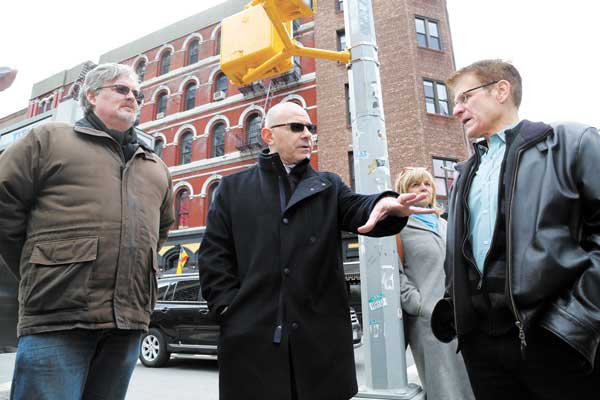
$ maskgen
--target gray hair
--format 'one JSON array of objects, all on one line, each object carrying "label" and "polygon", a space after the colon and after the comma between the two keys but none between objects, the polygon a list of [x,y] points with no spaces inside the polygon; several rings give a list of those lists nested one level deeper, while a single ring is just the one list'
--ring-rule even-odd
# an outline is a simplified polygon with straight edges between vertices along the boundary
[{"label": "gray hair", "polygon": [[134,81],[138,82],[138,77],[134,70],[131,66],[114,63],[105,63],[97,66],[86,74],[85,80],[79,94],[79,102],[85,113],[87,113],[93,110],[92,104],[88,101],[87,96],[88,92],[97,90],[108,82],[112,81],[122,76],[130,76]]}]

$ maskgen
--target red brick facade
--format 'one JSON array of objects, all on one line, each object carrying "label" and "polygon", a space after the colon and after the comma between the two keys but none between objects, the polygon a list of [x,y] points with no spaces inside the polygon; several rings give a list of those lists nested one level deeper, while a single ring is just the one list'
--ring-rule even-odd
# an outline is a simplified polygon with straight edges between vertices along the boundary
[{"label": "red brick facade", "polygon": [[[300,73],[286,83],[268,79],[261,82],[263,90],[242,94],[238,88],[228,83],[225,96],[215,96],[215,84],[220,73],[218,50],[220,23],[215,22],[190,30],[178,37],[142,50],[121,60],[114,54],[152,42],[151,35],[101,56],[101,62],[108,60],[130,65],[138,71],[141,63],[145,64],[142,85],[145,100],[140,113],[140,128],[162,143],[162,158],[171,169],[176,197],[185,189],[191,197],[178,209],[182,215],[180,227],[171,233],[185,233],[187,228],[200,228],[204,226],[211,193],[222,176],[241,170],[255,163],[259,146],[247,146],[247,119],[256,114],[263,118],[270,106],[282,101],[296,101],[307,109],[313,121],[319,125],[318,140],[314,147],[312,164],[315,168],[339,173],[348,183],[350,171],[349,153],[352,149],[351,132],[347,123],[345,85],[348,81],[346,66],[330,61],[299,58]],[[466,144],[460,125],[450,117],[426,111],[423,79],[441,82],[454,70],[452,46],[444,0],[373,0],[385,116],[392,177],[404,166],[422,166],[432,169],[432,157],[461,160],[466,157]],[[304,20],[296,25],[295,38],[306,46],[337,50],[337,32],[344,29],[343,11],[338,10],[338,0],[321,0],[314,20]],[[40,114],[42,105],[56,107],[59,101],[73,96],[79,83],[75,81],[39,96],[29,103],[28,117]],[[437,24],[440,51],[418,46],[415,18],[430,20]],[[224,123],[224,155],[215,157],[211,154],[214,138],[214,127]],[[182,164],[182,138],[191,132],[191,159]],[[196,87],[193,107],[186,110],[186,95],[189,84]],[[169,70],[161,74],[161,60],[166,51],[170,53]],[[158,116],[159,96],[166,93],[166,110]],[[190,50],[193,43],[197,42],[197,61],[189,64]]]},{"label": "red brick facade", "polygon": [[[372,0],[379,54],[380,70],[392,178],[405,166],[420,166],[432,169],[432,157],[462,160],[466,157],[466,144],[460,124],[451,117],[426,112],[423,79],[443,82],[454,70],[453,53],[445,1],[441,0],[418,1],[414,0]],[[317,60],[317,107],[318,111],[320,168],[337,172],[348,181],[349,177],[348,153],[351,149],[352,137],[347,122],[344,86],[348,82],[347,71],[344,65],[333,65],[330,61]],[[337,32],[344,29],[344,13],[336,9],[337,0],[324,0],[319,2],[319,10],[315,17],[315,38],[317,48],[336,49]],[[441,47],[439,51],[417,46],[415,17],[423,17],[437,22]]]}]

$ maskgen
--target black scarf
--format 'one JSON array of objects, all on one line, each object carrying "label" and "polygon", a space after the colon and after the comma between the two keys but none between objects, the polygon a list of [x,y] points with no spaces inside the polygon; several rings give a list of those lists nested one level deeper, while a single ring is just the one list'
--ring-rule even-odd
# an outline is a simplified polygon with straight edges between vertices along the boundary
[{"label": "black scarf", "polygon": [[92,110],[85,115],[84,119],[89,125],[91,127],[95,129],[106,133],[120,145],[126,162],[129,161],[139,146],[137,142],[137,136],[134,131],[133,127],[123,132],[114,130],[108,128]]}]

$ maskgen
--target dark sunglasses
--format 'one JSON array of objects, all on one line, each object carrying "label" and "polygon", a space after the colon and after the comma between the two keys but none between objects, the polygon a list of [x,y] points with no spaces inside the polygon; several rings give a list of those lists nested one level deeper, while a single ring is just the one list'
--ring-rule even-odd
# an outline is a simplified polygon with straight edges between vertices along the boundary
[{"label": "dark sunglasses", "polygon": [[313,124],[307,124],[295,122],[290,122],[292,123],[287,123],[275,125],[272,126],[268,129],[272,129],[277,127],[288,126],[293,133],[299,133],[303,132],[305,128],[312,134],[316,134],[317,130],[317,126]]},{"label": "dark sunglasses", "polygon": [[124,96],[128,95],[130,91],[132,92],[138,105],[142,103],[144,98],[144,96],[142,92],[137,90],[131,89],[128,86],[120,84],[114,84],[116,85],[112,85],[101,87],[100,86],[97,90],[109,88],[114,90],[116,92]]}]

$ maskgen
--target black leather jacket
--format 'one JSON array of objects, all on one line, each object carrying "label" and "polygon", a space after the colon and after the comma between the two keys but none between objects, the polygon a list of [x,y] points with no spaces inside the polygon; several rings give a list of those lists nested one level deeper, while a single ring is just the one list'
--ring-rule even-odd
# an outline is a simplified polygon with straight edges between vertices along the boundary
[{"label": "black leather jacket", "polygon": [[[592,369],[600,340],[600,136],[595,128],[575,123],[560,123],[553,126],[525,121],[520,124],[519,131],[505,155],[504,193],[506,201],[506,237],[508,296],[523,345],[527,339],[527,333],[535,326],[544,327],[562,339],[584,356]],[[477,162],[476,155],[457,167],[460,175],[456,181],[449,201],[448,234],[446,262],[446,296],[437,304],[432,317],[432,329],[439,341],[448,342],[458,335],[459,339],[477,326],[467,285],[468,262],[463,251],[463,242],[468,230],[464,209],[457,201],[468,187],[467,182]]]}]

